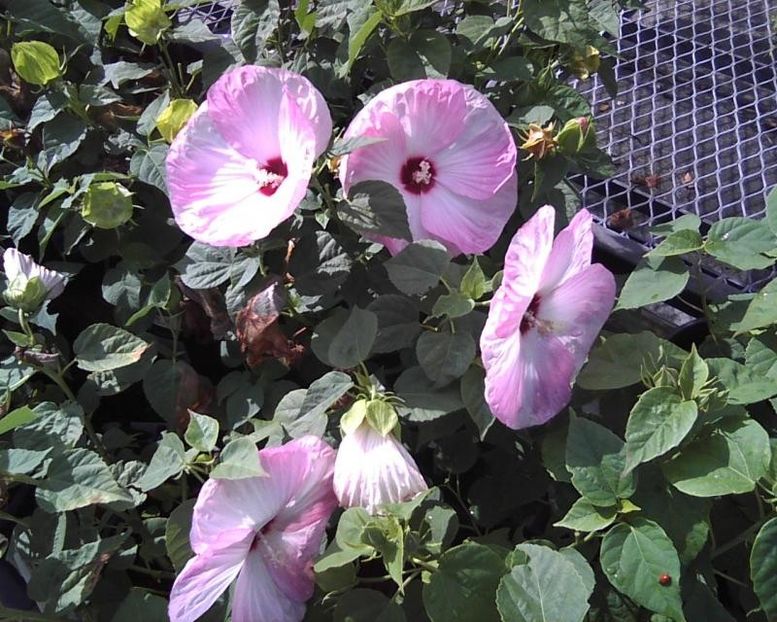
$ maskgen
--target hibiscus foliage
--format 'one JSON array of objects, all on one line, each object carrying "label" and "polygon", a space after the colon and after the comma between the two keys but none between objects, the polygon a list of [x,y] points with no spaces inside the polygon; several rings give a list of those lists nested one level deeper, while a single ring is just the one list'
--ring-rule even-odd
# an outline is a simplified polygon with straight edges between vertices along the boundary
[{"label": "hibiscus foliage", "polygon": [[[569,179],[574,173],[608,176],[613,164],[595,144],[595,113],[568,81],[597,73],[615,96],[612,52],[619,10],[639,3],[623,0],[545,0],[454,2],[419,0],[252,0],[218,5],[152,0],[9,0],[0,55],[1,188],[7,197],[0,378],[0,555],[22,574],[33,613],[0,586],[0,620],[261,620],[614,622],[777,619],[777,424],[777,314],[772,281],[758,293],[729,295],[708,288],[704,268],[713,261],[741,271],[770,268],[777,259],[777,195],[773,194],[766,219],[727,218],[705,230],[695,215],[656,227],[657,245],[629,275],[615,276],[591,258],[594,230]],[[689,296],[710,329],[692,344],[644,322],[646,306]]]}]

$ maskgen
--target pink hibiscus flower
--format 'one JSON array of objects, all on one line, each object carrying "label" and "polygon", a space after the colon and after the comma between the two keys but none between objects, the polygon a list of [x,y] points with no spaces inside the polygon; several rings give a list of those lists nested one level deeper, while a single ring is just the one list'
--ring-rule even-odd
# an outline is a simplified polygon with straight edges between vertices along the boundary
[{"label": "pink hibiscus flower", "polygon": [[[488,99],[471,87],[452,80],[428,80],[410,81],[384,90],[371,100],[355,117],[345,133],[346,139],[364,136],[385,139],[357,149],[343,158],[340,167],[340,179],[346,194],[355,183],[367,180],[380,180],[393,185],[403,196],[413,240],[432,239],[442,242],[453,253],[480,253],[492,247],[517,204],[516,149],[510,129]],[[394,255],[407,245],[406,241],[384,237],[379,239]]]},{"label": "pink hibiscus flower", "polygon": [[305,77],[283,69],[254,66],[246,66],[225,73],[208,91],[207,98],[173,142],[167,158],[167,184],[174,216],[180,228],[195,239],[216,246],[242,246],[267,236],[271,230],[292,214],[305,195],[315,160],[327,147],[332,129],[331,117],[322,95]]},{"label": "pink hibiscus flower", "polygon": [[205,613],[237,577],[230,618],[235,622],[299,622],[305,614],[305,603],[313,594],[312,558],[319,552],[327,522],[338,503],[331,486],[335,452],[321,440],[307,435],[280,447],[262,449],[257,454],[266,476],[235,480],[211,479],[203,487],[195,504],[190,539],[195,556],[186,565],[173,584],[168,615],[172,622],[192,622]]},{"label": "pink hibiscus flower", "polygon": [[545,205],[513,237],[507,253],[502,284],[494,295],[480,342],[485,370],[485,398],[494,416],[510,428],[519,429],[544,423],[558,413],[569,401],[573,382],[614,304],[615,286],[613,275],[600,264],[591,265],[593,238],[591,215],[585,210],[580,211],[553,241],[555,208]]}]

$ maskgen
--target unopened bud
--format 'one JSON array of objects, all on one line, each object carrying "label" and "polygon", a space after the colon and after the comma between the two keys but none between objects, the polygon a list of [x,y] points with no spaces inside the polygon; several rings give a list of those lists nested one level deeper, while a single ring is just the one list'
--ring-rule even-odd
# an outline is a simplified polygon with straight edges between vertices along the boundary
[{"label": "unopened bud", "polygon": [[576,51],[571,55],[569,66],[573,73],[581,79],[585,80],[592,74],[597,72],[601,63],[600,53],[598,49],[590,45],[587,45],[584,52]]},{"label": "unopened bud", "polygon": [[91,184],[85,194],[81,215],[84,220],[96,228],[105,229],[114,229],[129,221],[133,213],[132,194],[121,185],[113,182],[101,182]]},{"label": "unopened bud", "polygon": [[559,151],[567,155],[572,155],[581,151],[586,144],[590,123],[588,117],[578,117],[568,121],[560,131],[556,138]]},{"label": "unopened bud", "polygon": [[33,312],[41,305],[46,298],[48,291],[42,279],[36,276],[29,278],[23,275],[19,275],[14,280],[10,282],[7,288],[3,293],[3,297],[6,303],[10,306],[28,312]]},{"label": "unopened bud", "polygon": [[529,157],[534,157],[537,159],[542,159],[553,154],[556,148],[556,140],[554,136],[554,124],[551,123],[544,127],[533,123],[529,125],[521,148],[529,153]]}]

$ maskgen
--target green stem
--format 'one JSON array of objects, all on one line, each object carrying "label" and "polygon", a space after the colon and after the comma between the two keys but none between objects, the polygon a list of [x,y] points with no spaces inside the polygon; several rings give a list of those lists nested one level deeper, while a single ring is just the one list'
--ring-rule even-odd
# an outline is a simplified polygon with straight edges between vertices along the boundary
[{"label": "green stem", "polygon": [[430,572],[435,572],[438,570],[438,566],[427,561],[415,557],[411,557],[411,562],[417,566],[426,570]]}]

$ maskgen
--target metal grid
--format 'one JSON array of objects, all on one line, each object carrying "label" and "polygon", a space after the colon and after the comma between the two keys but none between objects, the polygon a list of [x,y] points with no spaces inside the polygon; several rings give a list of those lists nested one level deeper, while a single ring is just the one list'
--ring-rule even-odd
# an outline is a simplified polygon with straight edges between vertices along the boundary
[{"label": "metal grid", "polygon": [[[620,56],[615,68],[618,96],[613,100],[598,77],[576,84],[592,103],[600,145],[612,155],[619,172],[607,181],[579,178],[584,204],[608,228],[646,248],[654,244],[646,228],[693,212],[707,225],[729,216],[763,216],[767,192],[777,184],[777,38],[776,34],[777,0],[648,0],[641,11],[625,11],[622,15],[620,36],[616,43]],[[739,280],[734,284],[747,290],[758,286],[764,274],[732,275],[721,269],[721,277]]]},{"label": "metal grid", "polygon": [[190,6],[187,6],[178,10],[175,16],[178,23],[184,24],[194,20],[202,21],[214,34],[224,34],[230,32],[230,22],[234,6],[237,4],[237,0],[223,0],[220,2],[213,2],[206,0],[203,2],[196,2]]}]

